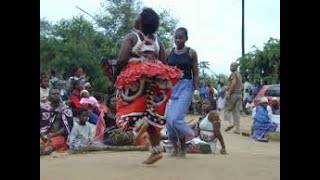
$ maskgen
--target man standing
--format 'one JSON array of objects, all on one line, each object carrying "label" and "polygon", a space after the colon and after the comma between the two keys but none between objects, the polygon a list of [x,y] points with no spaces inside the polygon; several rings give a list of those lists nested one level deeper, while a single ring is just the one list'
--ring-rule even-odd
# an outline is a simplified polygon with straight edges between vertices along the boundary
[{"label": "man standing", "polygon": [[[231,63],[230,68],[231,73],[228,80],[228,90],[226,94],[225,110],[224,115],[224,120],[229,121],[230,125],[230,126],[226,128],[226,132],[227,131],[231,130],[235,125],[237,129],[233,132],[240,135],[240,111],[242,99],[241,91],[242,83],[242,78],[240,74],[237,69],[238,69],[238,65],[236,62],[232,62],[234,63]],[[231,121],[231,115],[232,113],[233,123]]]}]

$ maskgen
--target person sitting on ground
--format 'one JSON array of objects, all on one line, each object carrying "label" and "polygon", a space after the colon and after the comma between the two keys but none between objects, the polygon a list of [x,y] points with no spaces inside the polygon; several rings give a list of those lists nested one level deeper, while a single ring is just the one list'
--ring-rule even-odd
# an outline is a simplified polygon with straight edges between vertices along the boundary
[{"label": "person sitting on ground", "polygon": [[273,97],[272,99],[272,103],[271,107],[272,111],[272,114],[279,115],[280,115],[280,107],[278,102],[278,98],[277,97]]},{"label": "person sitting on ground", "polygon": [[[256,114],[256,111],[257,107],[261,102],[267,101],[267,105],[266,107],[268,114],[270,120],[271,118],[272,113],[272,109],[268,104],[268,99],[265,97],[260,97],[262,98],[258,98],[254,99],[254,103],[252,105],[252,111],[251,115],[253,122],[254,120],[254,118]],[[255,106],[254,108],[254,104],[257,104],[257,106]]]},{"label": "person sitting on ground", "polygon": [[84,90],[83,89],[80,93],[81,98],[80,103],[81,104],[86,104],[92,107],[99,109],[99,105],[98,102],[95,97],[91,96],[89,92],[90,91]]},{"label": "person sitting on ground", "polygon": [[63,152],[69,148],[66,143],[66,139],[67,140],[73,125],[73,120],[72,111],[65,105],[60,101],[60,93],[59,89],[51,89],[49,95],[49,101],[40,110],[41,115],[40,126],[40,145],[42,145],[40,150],[43,154],[48,155],[54,151]]},{"label": "person sitting on ground", "polygon": [[253,120],[252,133],[252,138],[258,141],[268,142],[267,141],[269,140],[264,136],[269,132],[274,132],[276,129],[277,125],[273,123],[270,121],[272,112],[271,108],[268,105],[268,99],[265,97],[261,97],[258,105],[253,111],[252,116]]},{"label": "person sitting on ground", "polygon": [[189,142],[193,145],[197,144],[198,142],[202,142],[206,143],[210,145],[211,152],[215,153],[216,147],[216,143],[217,139],[218,139],[222,147],[220,151],[221,154],[226,154],[226,150],[223,137],[221,133],[220,126],[221,128],[221,121],[218,113],[216,110],[216,100],[212,98],[209,97],[204,99],[202,103],[203,107],[204,115],[202,119],[198,122],[198,124],[195,129],[196,133],[196,137]]},{"label": "person sitting on ground", "polygon": [[[74,83],[72,93],[70,97],[70,107],[72,108],[73,114],[77,114],[77,110],[83,108],[88,108],[86,104],[81,104],[80,102],[81,98],[80,94],[83,89],[84,91],[84,85],[85,81],[80,80],[76,80]],[[98,120],[98,115],[94,113],[90,113],[89,116],[89,122],[95,125]]]},{"label": "person sitting on ground", "polygon": [[70,148],[73,152],[74,151],[81,149],[79,148],[86,147],[93,144],[93,136],[91,127],[87,121],[89,117],[89,113],[87,109],[86,109],[83,108],[78,110],[77,115],[79,121],[75,123],[70,135],[69,140]]}]

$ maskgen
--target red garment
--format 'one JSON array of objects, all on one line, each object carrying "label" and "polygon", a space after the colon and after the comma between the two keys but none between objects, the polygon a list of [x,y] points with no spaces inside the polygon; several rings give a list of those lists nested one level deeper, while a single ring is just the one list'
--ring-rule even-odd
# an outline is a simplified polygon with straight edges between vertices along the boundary
[{"label": "red garment", "polygon": [[101,111],[100,112],[99,118],[96,125],[95,136],[95,140],[100,141],[98,142],[103,142],[104,133],[106,129],[106,126],[104,118],[104,114],[107,113],[108,109],[104,104],[98,101],[99,106]]},{"label": "red garment", "polygon": [[[182,76],[182,72],[178,68],[167,65],[160,63],[133,61],[135,62],[129,62],[126,69],[124,69],[118,77],[115,83],[115,87],[121,92],[125,91],[125,89],[129,87],[135,82],[141,79],[148,77],[154,77],[159,80],[153,82],[156,87],[152,94],[154,98],[163,93],[164,98],[158,103],[156,105],[154,101],[153,105],[154,111],[148,111],[150,110],[147,106],[147,97],[145,91],[140,95],[129,102],[124,101],[120,95],[117,98],[117,108],[116,121],[119,128],[126,131],[130,130],[134,130],[135,123],[142,118],[148,121],[149,124],[155,127],[159,134],[161,129],[165,124],[167,119],[164,117],[167,103],[171,96],[171,88],[179,81]],[[171,82],[171,87],[162,87],[158,84],[160,80],[169,81]]]},{"label": "red garment", "polygon": [[102,112],[100,113],[105,112],[105,114],[108,110],[107,106],[102,103],[103,102],[98,101],[100,111]]},{"label": "red garment", "polygon": [[[45,146],[52,146],[55,151],[62,152],[66,152],[64,151],[68,150],[68,145],[66,143],[65,136],[64,138],[61,134],[60,136],[57,136],[50,139],[46,142],[44,142],[40,137],[40,142],[43,143],[45,143]],[[48,133],[51,134],[53,133]]]},{"label": "red garment", "polygon": [[80,102],[80,93],[79,91],[75,89],[74,91],[73,89],[71,96],[70,96],[72,111],[74,115],[75,117],[77,113],[78,108],[79,109],[82,108],[82,104]]},{"label": "red garment", "polygon": [[157,77],[161,79],[170,79],[173,87],[177,82],[178,82],[181,77],[181,72],[182,71],[177,68],[167,65],[161,63],[157,63],[145,62],[142,63],[138,61],[139,62],[130,62],[125,70],[124,69],[118,77],[115,83],[115,87],[118,89],[122,89],[126,86],[131,84],[139,79],[146,77]]},{"label": "red garment", "polygon": [[103,110],[100,114],[99,119],[97,122],[96,126],[95,135],[95,140],[101,142],[103,142],[105,130],[106,130],[106,126],[104,118],[104,114]]},{"label": "red garment", "polygon": [[212,98],[213,98],[214,94],[214,91],[212,87],[210,85],[209,87],[209,97]]}]

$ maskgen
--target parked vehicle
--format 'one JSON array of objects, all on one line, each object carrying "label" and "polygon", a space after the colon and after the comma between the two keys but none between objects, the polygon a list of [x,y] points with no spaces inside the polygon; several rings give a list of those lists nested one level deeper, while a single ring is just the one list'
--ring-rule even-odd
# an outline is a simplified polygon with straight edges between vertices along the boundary
[{"label": "parked vehicle", "polygon": [[[273,84],[271,85],[264,85],[260,91],[259,92],[254,99],[256,99],[260,98],[264,96],[267,97],[268,101],[268,104],[271,105],[272,103],[272,99],[273,97],[277,97],[278,99],[278,103],[280,107],[280,84]],[[255,107],[257,105],[258,101],[256,101],[255,103]]]}]

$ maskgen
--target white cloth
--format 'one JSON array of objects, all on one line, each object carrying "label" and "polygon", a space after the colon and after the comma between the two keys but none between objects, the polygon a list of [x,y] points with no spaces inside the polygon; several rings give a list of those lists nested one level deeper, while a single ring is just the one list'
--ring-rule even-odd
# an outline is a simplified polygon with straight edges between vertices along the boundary
[{"label": "white cloth", "polygon": [[272,114],[271,117],[271,122],[278,124],[277,125],[277,127],[276,132],[280,132],[280,115],[278,115]]},{"label": "white cloth", "polygon": [[45,102],[49,101],[48,100],[49,93],[50,89],[49,88],[43,89],[45,88],[40,87],[40,107],[43,107]]},{"label": "white cloth", "polygon": [[201,121],[199,125],[200,132],[201,130],[206,131],[211,131],[213,136],[213,129],[214,131],[213,127],[213,123],[208,120],[209,112]]},{"label": "white cloth", "polygon": [[[213,154],[216,150],[216,146],[217,138],[213,139],[214,134],[213,123],[208,120],[209,113],[205,118],[204,118],[202,119],[199,125],[200,133],[200,137],[196,137],[186,143],[197,144],[201,143],[208,144],[209,144],[211,148]],[[203,139],[208,139],[208,141],[204,141]]]},{"label": "white cloth", "polygon": [[50,89],[49,88],[43,89],[45,88],[40,87],[40,101],[43,101],[47,99],[48,98]]},{"label": "white cloth", "polygon": [[156,36],[155,37],[155,41],[154,43],[149,45],[150,44],[146,44],[142,41],[141,40],[139,34],[136,32],[133,33],[135,34],[137,38],[137,42],[136,43],[132,49],[132,51],[134,51],[140,49],[140,52],[151,51],[157,52],[157,54],[158,54],[160,50],[160,46]]},{"label": "white cloth", "polygon": [[91,126],[87,122],[85,125],[81,125],[77,122],[75,121],[74,125],[71,131],[70,137],[69,138],[69,142],[72,148],[78,145],[79,143],[84,142],[92,142],[93,140],[93,135]]},{"label": "white cloth", "polygon": [[219,97],[218,100],[217,105],[218,109],[223,109],[225,105],[225,99],[221,97]]}]

